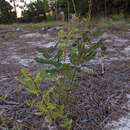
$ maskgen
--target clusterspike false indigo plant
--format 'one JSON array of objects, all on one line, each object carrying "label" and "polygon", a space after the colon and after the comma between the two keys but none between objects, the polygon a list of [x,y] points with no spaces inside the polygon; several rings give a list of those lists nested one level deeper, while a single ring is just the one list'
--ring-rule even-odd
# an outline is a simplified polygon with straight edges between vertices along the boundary
[{"label": "clusterspike false indigo plant", "polygon": [[[23,69],[22,68],[21,73],[17,78],[19,82],[26,86],[26,89],[29,93],[34,95],[35,99],[32,99],[29,103],[29,105],[36,108],[42,115],[46,116],[49,120],[59,124],[59,127],[61,127],[67,130],[72,130],[73,124],[73,123],[69,110],[73,101],[73,90],[80,86],[78,82],[77,75],[78,75],[80,70],[82,71],[81,65],[85,63],[92,59],[96,54],[96,49],[100,47],[100,43],[92,44],[91,43],[91,34],[89,30],[86,26],[86,20],[81,21],[77,18],[69,23],[68,23],[67,27],[66,27],[58,33],[59,40],[58,44],[54,47],[48,48],[44,48],[37,50],[44,55],[40,58],[36,58],[37,62],[42,64],[51,65],[51,67],[43,70],[39,70],[34,77],[27,69]],[[44,87],[43,81],[46,82],[46,80],[51,81],[51,83],[47,85],[48,86],[43,89],[43,85]]]}]

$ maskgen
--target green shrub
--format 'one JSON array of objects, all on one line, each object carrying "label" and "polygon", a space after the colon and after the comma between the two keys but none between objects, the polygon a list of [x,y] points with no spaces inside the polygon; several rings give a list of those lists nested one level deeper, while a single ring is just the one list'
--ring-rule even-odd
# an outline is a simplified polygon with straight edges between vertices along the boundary
[{"label": "green shrub", "polygon": [[10,3],[4,0],[0,0],[0,23],[2,23],[7,24],[12,23],[16,21],[16,13],[12,11],[13,8],[10,4]]},{"label": "green shrub", "polygon": [[116,15],[118,14],[114,14],[110,16],[113,21],[117,21],[124,20],[125,16],[124,18],[124,14],[120,14]]}]

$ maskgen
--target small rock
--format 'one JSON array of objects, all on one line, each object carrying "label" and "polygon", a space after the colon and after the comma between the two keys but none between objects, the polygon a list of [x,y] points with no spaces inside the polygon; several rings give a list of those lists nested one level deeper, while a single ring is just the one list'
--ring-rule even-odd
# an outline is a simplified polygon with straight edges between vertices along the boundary
[{"label": "small rock", "polygon": [[22,31],[21,28],[16,28],[16,32],[21,32]]}]

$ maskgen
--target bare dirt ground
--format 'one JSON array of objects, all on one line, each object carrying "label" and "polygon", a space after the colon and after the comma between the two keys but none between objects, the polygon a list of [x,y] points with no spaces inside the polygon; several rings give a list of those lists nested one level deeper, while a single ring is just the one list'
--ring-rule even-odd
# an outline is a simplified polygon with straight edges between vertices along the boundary
[{"label": "bare dirt ground", "polygon": [[[122,31],[120,28],[113,28],[115,27],[109,29],[101,36],[104,40],[104,44],[107,48],[105,56],[103,62],[105,67],[105,71],[104,75],[101,75],[101,67],[99,63],[99,57],[92,60],[86,65],[94,68],[97,74],[95,77],[83,75],[81,79],[81,86],[75,93],[77,99],[72,111],[73,118],[76,123],[74,129],[75,130],[129,130],[130,128],[130,112],[129,114],[130,106],[130,70],[130,30],[126,29]],[[46,30],[29,30],[25,29],[17,30],[13,28],[7,29],[0,28],[0,98],[0,130],[7,130],[7,128],[12,130],[18,127],[24,130],[48,130],[47,124],[42,117],[34,115],[37,110],[30,108],[25,104],[29,96],[25,91],[23,86],[18,83],[15,78],[19,71],[22,67],[26,67],[33,71],[40,67],[34,60],[38,54],[37,53],[37,47],[48,47],[54,45],[57,38],[57,28],[53,28]]]},{"label": "bare dirt ground", "polygon": [[105,45],[107,49],[103,61],[105,68],[105,72],[102,76],[101,73],[101,67],[99,64],[99,59],[97,58],[91,61],[89,65],[93,68],[93,66],[95,66],[97,71],[97,76],[93,77],[85,76],[84,75],[81,81],[81,88],[78,90],[76,92],[77,97],[75,106],[73,111],[73,115],[77,115],[75,119],[77,123],[76,124],[75,130],[80,130],[78,129],[85,130],[129,130],[130,128],[130,112],[129,114],[130,106],[130,52],[130,33],[128,28],[124,32],[120,27],[116,28],[113,27],[107,31],[101,36],[104,40],[104,45]]},{"label": "bare dirt ground", "polygon": [[[15,129],[17,125],[21,124],[25,127],[22,129],[28,128],[32,129],[30,126],[31,122],[35,124],[32,118],[33,113],[35,110],[30,109],[25,105],[26,103],[28,94],[23,90],[24,88],[17,82],[15,78],[19,72],[21,68],[26,67],[33,71],[40,67],[35,61],[34,59],[36,58],[37,54],[37,48],[42,47],[48,47],[54,44],[57,38],[56,34],[57,30],[56,28],[51,28],[53,29],[48,29],[47,31],[37,30],[23,30],[15,31],[15,29],[9,29],[11,30],[5,29],[1,29],[0,32],[0,95],[2,99],[2,100],[0,100],[0,123],[1,129],[8,128],[12,129],[14,128]],[[39,122],[36,117],[35,122]],[[40,123],[36,123],[37,126]],[[5,99],[4,101],[3,98]]]}]

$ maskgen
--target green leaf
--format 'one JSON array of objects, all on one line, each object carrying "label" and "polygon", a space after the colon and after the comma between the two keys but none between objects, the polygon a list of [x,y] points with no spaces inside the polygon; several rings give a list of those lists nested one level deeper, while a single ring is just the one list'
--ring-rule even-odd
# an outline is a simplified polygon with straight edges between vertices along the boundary
[{"label": "green leaf", "polygon": [[68,130],[72,130],[72,123],[73,123],[72,119],[70,119],[66,117],[63,121],[63,123],[61,125],[62,128],[64,128]]},{"label": "green leaf", "polygon": [[41,82],[44,80],[46,75],[44,74],[46,74],[45,71],[46,70],[39,70],[36,74],[35,80],[34,80],[37,85],[40,86]]},{"label": "green leaf", "polygon": [[34,59],[39,63],[44,64],[48,64],[53,65],[57,67],[61,65],[62,64],[53,60],[50,60],[39,58]]},{"label": "green leaf", "polygon": [[62,30],[60,32],[59,30],[58,36],[60,39],[64,39],[67,35],[67,33]]},{"label": "green leaf", "polygon": [[35,82],[31,74],[28,70],[28,69],[23,68],[21,71],[21,72],[16,78],[19,82],[25,86],[26,86],[26,90],[30,93],[35,95],[39,95],[40,91],[39,88],[39,85],[38,87],[36,83],[35,85]]},{"label": "green leaf", "polygon": [[57,51],[56,47],[51,47],[49,48],[39,48],[37,49],[39,53],[41,53],[43,56],[44,57],[47,59],[52,59],[50,58],[55,57]]}]

